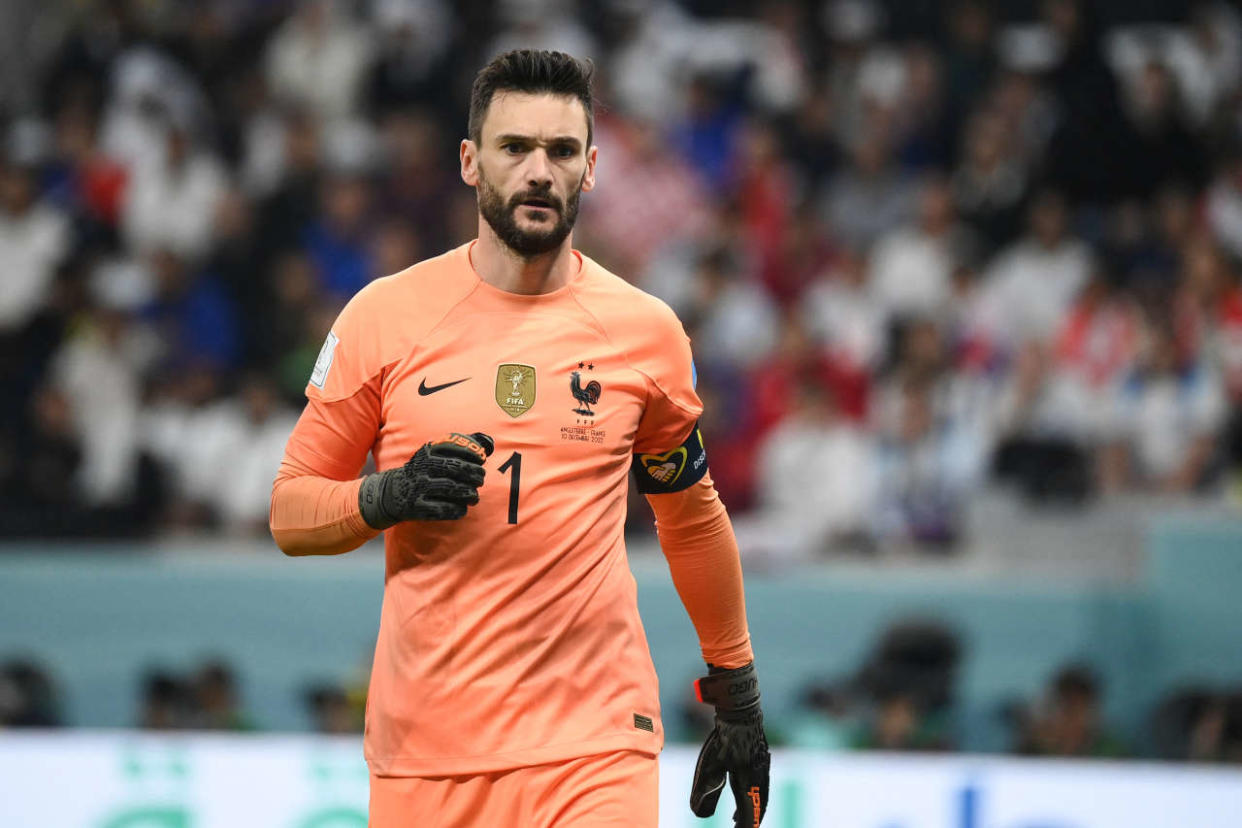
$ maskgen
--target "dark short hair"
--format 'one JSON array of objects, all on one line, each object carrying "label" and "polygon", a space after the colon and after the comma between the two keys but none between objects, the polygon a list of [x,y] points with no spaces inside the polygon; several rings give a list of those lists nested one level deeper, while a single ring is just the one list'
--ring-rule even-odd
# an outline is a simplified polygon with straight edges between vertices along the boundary
[{"label": "dark short hair", "polygon": [[1073,697],[1086,698],[1094,700],[1099,696],[1099,682],[1094,673],[1090,668],[1082,664],[1071,664],[1059,670],[1053,680],[1053,686],[1054,694],[1059,698]]},{"label": "dark short hair", "polygon": [[594,67],[589,60],[581,61],[563,52],[542,50],[518,49],[498,55],[477,74],[472,87],[468,123],[468,136],[477,143],[481,138],[482,123],[495,93],[508,91],[532,94],[544,93],[575,98],[582,103],[586,116],[589,146],[593,136],[593,100],[591,84]]}]

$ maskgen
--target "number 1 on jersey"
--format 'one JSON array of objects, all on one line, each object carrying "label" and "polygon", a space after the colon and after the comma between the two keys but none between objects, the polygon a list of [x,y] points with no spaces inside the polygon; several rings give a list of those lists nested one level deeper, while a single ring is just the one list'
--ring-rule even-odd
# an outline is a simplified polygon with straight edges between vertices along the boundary
[{"label": "number 1 on jersey", "polygon": [[509,498],[508,524],[516,524],[518,520],[518,506],[522,455],[518,452],[513,452],[503,465],[498,467],[498,472],[503,473],[512,468]]}]

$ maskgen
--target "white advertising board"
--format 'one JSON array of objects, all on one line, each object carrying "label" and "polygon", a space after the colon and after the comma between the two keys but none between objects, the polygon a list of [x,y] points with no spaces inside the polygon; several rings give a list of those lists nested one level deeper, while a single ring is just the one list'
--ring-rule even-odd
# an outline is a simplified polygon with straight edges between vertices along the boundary
[{"label": "white advertising board", "polygon": [[[359,828],[366,825],[367,775],[358,739],[305,736],[152,735],[133,732],[66,732],[0,733],[0,828]],[[1141,763],[1037,761],[975,756],[933,757],[776,751],[773,762],[772,802],[764,828],[1219,828],[1242,827],[1242,770]],[[688,810],[687,799],[696,750],[680,746],[667,749],[661,759],[661,827],[668,828],[731,826],[732,805],[726,793],[716,818],[698,821]],[[436,826],[434,819],[420,819],[411,826]]]}]

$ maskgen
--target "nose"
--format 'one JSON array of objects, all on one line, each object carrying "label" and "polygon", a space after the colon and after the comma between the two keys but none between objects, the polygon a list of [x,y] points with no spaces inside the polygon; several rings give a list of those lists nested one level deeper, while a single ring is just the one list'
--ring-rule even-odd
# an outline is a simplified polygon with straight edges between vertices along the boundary
[{"label": "nose", "polygon": [[531,189],[541,190],[550,188],[552,184],[552,177],[551,164],[546,152],[543,148],[539,148],[528,154],[527,165],[525,172],[528,185]]}]

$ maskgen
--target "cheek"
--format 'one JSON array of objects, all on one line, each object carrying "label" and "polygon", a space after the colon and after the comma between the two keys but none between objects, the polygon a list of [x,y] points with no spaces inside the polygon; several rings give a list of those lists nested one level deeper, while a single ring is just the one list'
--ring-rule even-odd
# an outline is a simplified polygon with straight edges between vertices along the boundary
[{"label": "cheek", "polygon": [[567,194],[572,193],[583,188],[586,184],[588,177],[588,169],[584,166],[567,169],[561,178]]}]

